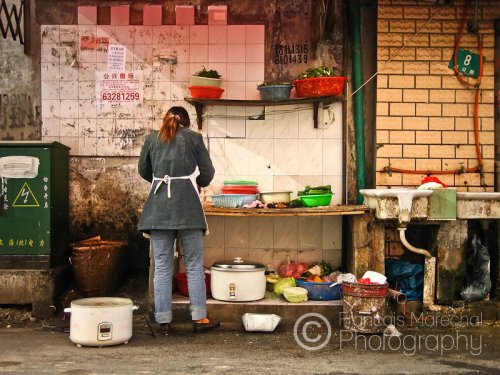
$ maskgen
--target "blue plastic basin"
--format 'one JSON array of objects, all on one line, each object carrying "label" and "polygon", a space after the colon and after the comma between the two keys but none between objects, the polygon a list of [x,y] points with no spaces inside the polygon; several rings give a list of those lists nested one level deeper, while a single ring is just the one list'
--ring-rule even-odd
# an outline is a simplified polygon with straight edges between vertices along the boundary
[{"label": "blue plastic basin", "polygon": [[296,282],[297,286],[304,288],[308,291],[308,299],[313,300],[338,300],[342,298],[341,291],[341,284],[338,284],[332,287],[329,286],[333,284],[332,282],[326,282],[322,283],[316,282],[308,282],[297,278]]},{"label": "blue plastic basin", "polygon": [[281,100],[285,100],[289,98],[291,90],[293,86],[291,85],[279,85],[259,86],[258,88],[262,100],[275,101]]}]

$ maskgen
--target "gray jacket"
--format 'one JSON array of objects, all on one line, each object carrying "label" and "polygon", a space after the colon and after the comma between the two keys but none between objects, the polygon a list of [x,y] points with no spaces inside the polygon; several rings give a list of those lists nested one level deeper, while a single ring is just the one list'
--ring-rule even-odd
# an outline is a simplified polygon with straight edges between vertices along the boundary
[{"label": "gray jacket", "polygon": [[[158,136],[158,130],[148,135],[142,148],[138,164],[138,170],[141,177],[152,183],[153,177],[162,178],[167,175],[171,177],[177,177],[191,175],[198,165],[200,174],[196,178],[197,184],[202,187],[207,187],[213,178],[215,171],[208,152],[204,144],[201,134],[181,126],[172,140],[168,143],[164,143]],[[168,198],[168,185],[162,182],[156,193],[154,192],[160,181],[155,181],[150,191],[141,216],[138,227],[140,231],[148,232],[152,229],[207,229],[206,221],[198,194],[192,183],[189,179],[175,179],[170,182],[171,197]]]}]

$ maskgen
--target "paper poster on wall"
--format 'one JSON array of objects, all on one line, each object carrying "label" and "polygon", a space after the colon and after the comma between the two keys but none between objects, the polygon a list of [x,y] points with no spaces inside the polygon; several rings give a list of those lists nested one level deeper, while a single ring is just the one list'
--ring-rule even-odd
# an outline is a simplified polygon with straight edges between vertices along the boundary
[{"label": "paper poster on wall", "polygon": [[126,51],[126,47],[122,45],[110,44],[108,48],[108,60],[107,67],[108,71],[124,71],[125,69]]},{"label": "paper poster on wall", "polygon": [[101,109],[110,108],[120,105],[129,104],[136,104],[142,102],[143,98],[143,71],[123,71],[119,72],[115,71],[96,71],[96,97],[97,101],[100,105]]}]

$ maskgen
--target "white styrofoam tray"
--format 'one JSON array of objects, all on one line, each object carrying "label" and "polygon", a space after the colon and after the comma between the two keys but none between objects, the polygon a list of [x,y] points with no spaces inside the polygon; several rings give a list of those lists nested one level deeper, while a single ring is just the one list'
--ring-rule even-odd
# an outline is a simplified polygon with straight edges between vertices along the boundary
[{"label": "white styrofoam tray", "polygon": [[274,331],[280,322],[281,321],[281,317],[275,314],[244,313],[242,319],[246,331],[259,331],[270,332]]}]

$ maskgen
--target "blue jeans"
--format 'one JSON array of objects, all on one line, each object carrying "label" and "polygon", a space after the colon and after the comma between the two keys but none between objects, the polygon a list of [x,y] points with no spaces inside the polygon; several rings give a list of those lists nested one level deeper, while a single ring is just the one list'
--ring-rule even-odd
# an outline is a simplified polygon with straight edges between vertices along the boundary
[{"label": "blue jeans", "polygon": [[187,229],[185,230],[151,230],[151,239],[153,246],[155,266],[154,279],[155,319],[159,324],[172,322],[172,284],[174,259],[173,255],[174,251],[174,241],[178,235],[183,248],[188,283],[188,287],[190,302],[190,308],[192,320],[198,320],[207,317],[205,276],[203,267],[204,253],[203,231],[200,229]]}]

